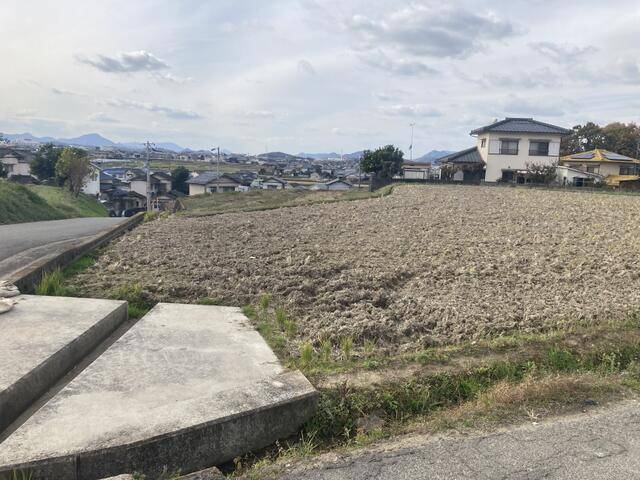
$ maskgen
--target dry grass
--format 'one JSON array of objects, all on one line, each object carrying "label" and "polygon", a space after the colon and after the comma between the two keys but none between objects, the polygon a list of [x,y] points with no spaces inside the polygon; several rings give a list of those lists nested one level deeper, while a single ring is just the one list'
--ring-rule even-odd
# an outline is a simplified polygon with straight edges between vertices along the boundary
[{"label": "dry grass", "polygon": [[590,406],[607,402],[622,398],[627,390],[621,385],[618,377],[604,377],[591,373],[580,374],[557,374],[540,378],[531,376],[520,383],[515,384],[509,381],[501,381],[479,395],[477,399],[448,410],[439,412],[417,428],[435,431],[462,427],[487,429],[527,421],[541,421],[550,417],[580,411]]}]

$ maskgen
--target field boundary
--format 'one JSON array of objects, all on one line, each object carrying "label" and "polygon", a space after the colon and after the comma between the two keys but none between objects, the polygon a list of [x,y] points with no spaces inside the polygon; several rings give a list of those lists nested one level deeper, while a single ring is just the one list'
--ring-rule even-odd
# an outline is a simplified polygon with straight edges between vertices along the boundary
[{"label": "field boundary", "polygon": [[388,186],[380,188],[379,194],[373,191],[371,196],[359,198],[343,198],[345,199],[335,198],[308,202],[295,205],[281,205],[273,206],[257,207],[242,209],[228,211],[194,214],[190,214],[188,208],[186,208],[179,213],[182,215],[192,218],[196,218],[216,216],[225,214],[236,213],[244,213],[266,211],[289,208],[303,207],[320,204],[329,204],[343,202],[361,201],[386,197],[393,192],[394,187],[401,185],[401,183],[395,183]]},{"label": "field boundary", "polygon": [[133,229],[144,220],[145,213],[139,213],[110,229],[102,234],[93,237],[79,244],[68,249],[64,252],[54,257],[34,262],[23,268],[13,273],[6,279],[18,287],[22,293],[32,292],[35,286],[42,278],[45,274],[54,270],[65,266],[89,252],[109,242],[129,230]]}]

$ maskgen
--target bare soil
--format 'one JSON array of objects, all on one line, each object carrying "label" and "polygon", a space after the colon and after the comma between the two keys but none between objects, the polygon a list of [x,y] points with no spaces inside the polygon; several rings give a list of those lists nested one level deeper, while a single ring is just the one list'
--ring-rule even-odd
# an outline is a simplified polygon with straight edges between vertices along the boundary
[{"label": "bare soil", "polygon": [[177,216],[144,224],[108,247],[94,266],[72,279],[72,283],[89,295],[106,296],[119,285],[138,282],[157,301],[194,301],[203,297],[218,298],[231,305],[255,303],[261,294],[268,293],[298,320],[298,337],[311,339],[353,337],[356,343],[373,338],[387,353],[457,342],[515,331],[535,331],[561,327],[576,321],[600,321],[625,316],[640,305],[640,197],[491,187],[438,186],[413,186],[397,188],[391,195],[382,198],[192,218]]}]

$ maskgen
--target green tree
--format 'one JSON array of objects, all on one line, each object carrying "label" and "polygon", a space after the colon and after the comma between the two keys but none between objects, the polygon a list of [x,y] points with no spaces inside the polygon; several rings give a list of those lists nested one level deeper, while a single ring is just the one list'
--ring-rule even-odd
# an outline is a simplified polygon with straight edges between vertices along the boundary
[{"label": "green tree", "polygon": [[55,171],[56,175],[63,183],[67,185],[70,191],[76,196],[78,196],[85,182],[87,176],[90,172],[90,163],[87,157],[86,151],[73,147],[65,147],[61,153],[59,159],[56,164]]},{"label": "green tree", "polygon": [[171,174],[172,180],[172,189],[179,191],[186,194],[188,193],[188,184],[186,183],[190,176],[189,170],[183,166],[179,166],[172,170]]},{"label": "green tree", "polygon": [[403,152],[391,144],[373,151],[367,150],[364,152],[360,164],[362,171],[372,174],[378,179],[385,180],[390,180],[395,175],[401,172],[403,160]]},{"label": "green tree", "polygon": [[640,126],[634,123],[625,124],[620,122],[615,122],[602,127],[592,122],[589,122],[584,125],[578,125],[573,127],[571,134],[563,139],[561,147],[561,155],[567,155],[578,152],[585,151],[589,151],[598,148],[609,150],[614,152],[633,157],[637,157],[640,153]]},{"label": "green tree", "polygon": [[625,124],[620,122],[615,122],[605,126],[602,130],[604,138],[604,148],[611,151],[632,157],[637,157],[640,143],[640,127],[634,123]]},{"label": "green tree", "polygon": [[39,147],[32,162],[30,167],[32,173],[41,180],[46,180],[54,178],[56,175],[56,165],[61,153],[61,149],[56,147],[53,144],[49,143]]}]

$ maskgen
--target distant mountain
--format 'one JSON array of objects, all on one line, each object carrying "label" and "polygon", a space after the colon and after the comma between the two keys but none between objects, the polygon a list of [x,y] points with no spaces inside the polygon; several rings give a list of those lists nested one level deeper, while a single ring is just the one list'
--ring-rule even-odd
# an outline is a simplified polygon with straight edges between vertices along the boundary
[{"label": "distant mountain", "polygon": [[60,143],[64,144],[81,146],[90,147],[97,147],[114,146],[117,144],[112,141],[96,133],[90,133],[82,136],[71,138],[62,138],[55,140],[55,143]]},{"label": "distant mountain", "polygon": [[2,133],[3,138],[11,141],[32,142],[38,142],[43,143],[55,141],[56,139],[52,137],[37,137],[29,133],[12,134],[8,134]]},{"label": "distant mountain", "polygon": [[257,157],[263,160],[279,162],[289,162],[296,161],[301,159],[301,157],[289,154],[282,152],[269,152],[267,153],[259,154]]},{"label": "distant mountain", "polygon": [[453,151],[437,150],[433,150],[420,157],[413,160],[414,162],[419,163],[438,163],[438,160],[454,152]]},{"label": "distant mountain", "polygon": [[[10,141],[21,142],[54,143],[60,145],[71,145],[87,147],[117,147],[134,150],[140,150],[144,149],[143,143],[126,142],[120,143],[114,142],[97,133],[92,133],[70,138],[38,137],[29,133],[11,134],[4,134],[3,132],[2,137]],[[155,144],[156,148],[168,150],[175,152],[183,152],[185,148],[171,142],[160,142]]]}]

